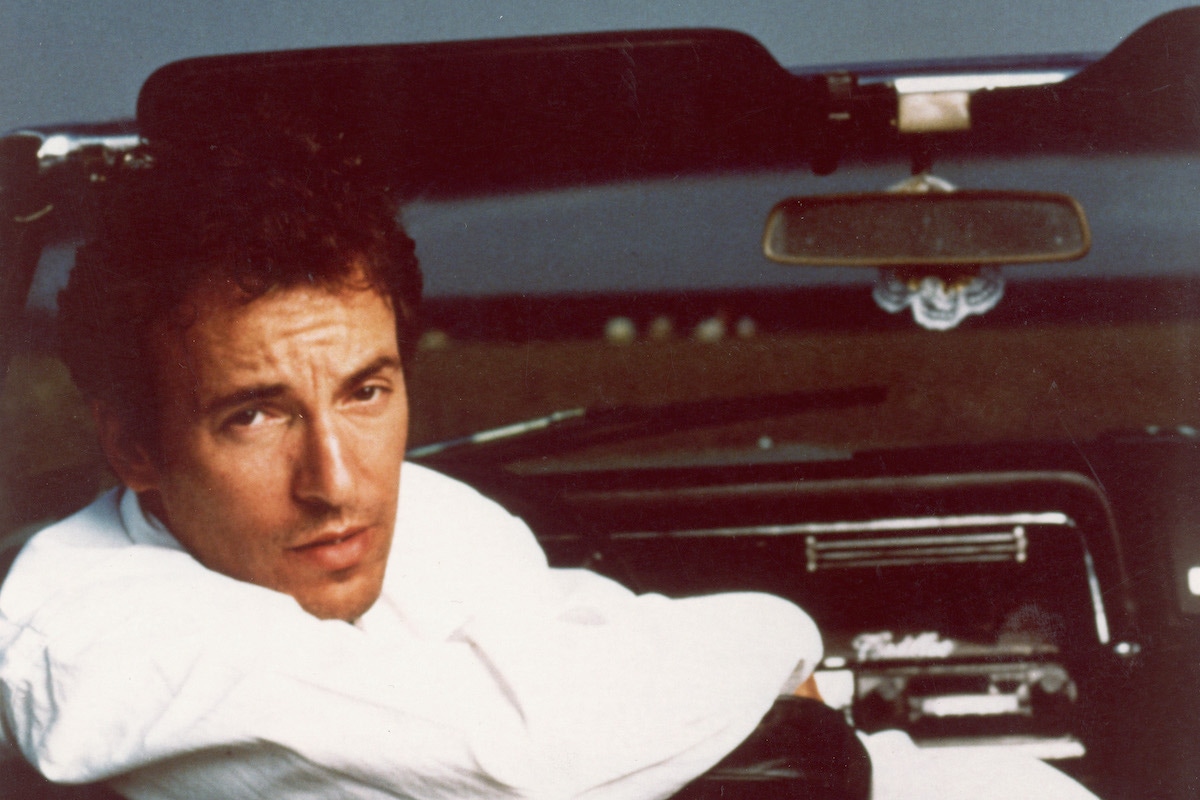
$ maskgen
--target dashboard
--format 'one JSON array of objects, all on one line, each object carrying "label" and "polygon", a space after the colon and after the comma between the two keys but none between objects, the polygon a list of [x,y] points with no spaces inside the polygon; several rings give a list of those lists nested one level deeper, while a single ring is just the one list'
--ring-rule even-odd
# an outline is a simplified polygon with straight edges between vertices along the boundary
[{"label": "dashboard", "polygon": [[[1151,772],[1157,781],[1186,780],[1192,758],[1186,742],[1197,726],[1186,704],[1197,670],[1188,658],[1197,643],[1196,564],[1186,506],[1179,506],[1200,458],[1200,442],[1176,431],[1109,437],[1089,443],[1026,443],[865,453],[832,463],[706,466],[637,470],[507,471],[469,477],[530,522],[554,564],[600,570],[638,591],[680,595],[751,589],[783,595],[807,609],[824,633],[826,653],[815,678],[825,700],[862,731],[902,728],[923,748],[995,748],[1049,759],[1106,796],[1126,796]],[[1127,732],[1142,719],[1147,734],[1130,743]]]}]

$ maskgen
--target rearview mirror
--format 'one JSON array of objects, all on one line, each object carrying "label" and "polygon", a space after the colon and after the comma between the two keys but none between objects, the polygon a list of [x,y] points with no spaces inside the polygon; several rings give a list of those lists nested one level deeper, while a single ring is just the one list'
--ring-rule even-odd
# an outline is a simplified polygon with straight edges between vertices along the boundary
[{"label": "rearview mirror", "polygon": [[950,192],[913,193],[909,192],[869,193],[788,198],[775,206],[768,217],[763,239],[764,255],[779,263],[806,265],[897,267],[974,267],[986,265],[1073,260],[1082,257],[1090,248],[1090,234],[1082,208],[1071,196],[1058,194],[1027,192],[961,190]]}]

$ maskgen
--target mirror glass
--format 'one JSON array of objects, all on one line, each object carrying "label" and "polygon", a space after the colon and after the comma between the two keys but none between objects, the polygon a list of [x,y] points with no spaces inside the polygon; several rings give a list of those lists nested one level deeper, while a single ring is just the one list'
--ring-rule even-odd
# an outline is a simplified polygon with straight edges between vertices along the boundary
[{"label": "mirror glass", "polygon": [[768,217],[763,242],[764,254],[774,261],[791,264],[859,266],[963,266],[1069,260],[1083,257],[1091,242],[1082,207],[1066,194],[961,190],[943,193],[874,193],[796,197],[779,202]]}]

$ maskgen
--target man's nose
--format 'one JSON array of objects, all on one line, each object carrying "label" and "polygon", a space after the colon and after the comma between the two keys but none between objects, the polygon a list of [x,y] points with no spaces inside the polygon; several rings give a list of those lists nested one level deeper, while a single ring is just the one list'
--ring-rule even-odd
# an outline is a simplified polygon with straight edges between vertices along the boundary
[{"label": "man's nose", "polygon": [[308,504],[316,504],[329,507],[339,507],[346,504],[352,496],[354,482],[350,464],[351,454],[347,448],[345,439],[331,422],[318,416],[309,416],[304,419],[303,440],[295,470],[293,490],[296,499]]}]

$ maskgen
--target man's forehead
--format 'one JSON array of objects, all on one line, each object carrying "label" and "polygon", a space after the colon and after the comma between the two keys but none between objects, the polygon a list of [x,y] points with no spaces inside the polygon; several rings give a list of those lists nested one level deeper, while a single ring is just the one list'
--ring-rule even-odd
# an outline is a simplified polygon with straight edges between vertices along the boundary
[{"label": "man's forehead", "polygon": [[184,291],[173,310],[173,324],[185,327],[216,313],[229,313],[262,300],[326,303],[337,300],[341,295],[372,292],[391,307],[392,299],[387,291],[372,278],[372,271],[361,257],[351,257],[341,268],[321,277],[309,272],[308,279],[275,285],[269,285],[239,277],[236,269],[220,260],[197,265],[195,278]]},{"label": "man's forehead", "polygon": [[274,373],[285,374],[300,363],[325,360],[331,368],[349,373],[382,356],[394,355],[399,360],[394,313],[389,298],[368,286],[351,284],[331,287],[307,284],[270,290],[259,297],[249,298],[237,286],[208,284],[190,292],[176,317],[176,324],[164,323],[156,335],[159,382],[174,393],[186,388],[194,396],[227,389],[229,384]]}]

